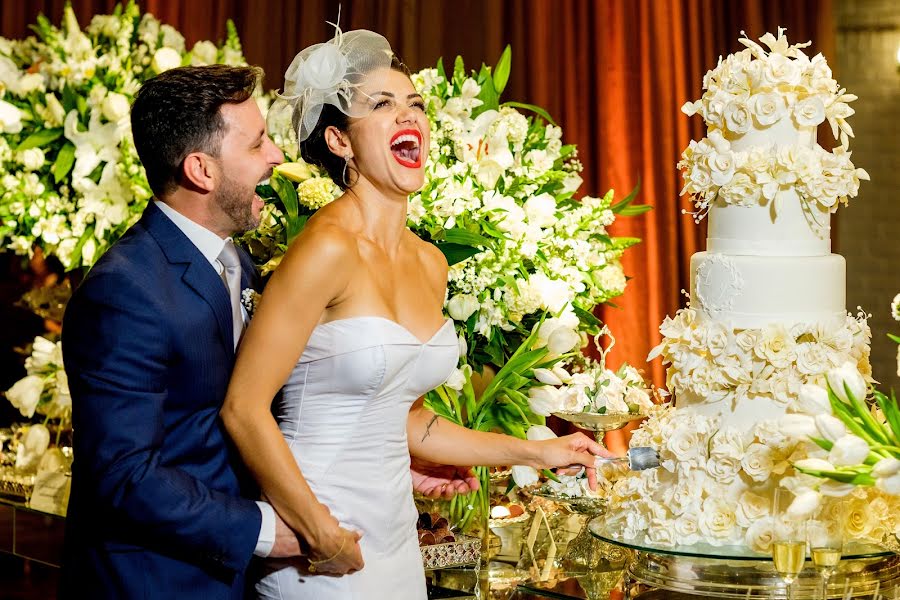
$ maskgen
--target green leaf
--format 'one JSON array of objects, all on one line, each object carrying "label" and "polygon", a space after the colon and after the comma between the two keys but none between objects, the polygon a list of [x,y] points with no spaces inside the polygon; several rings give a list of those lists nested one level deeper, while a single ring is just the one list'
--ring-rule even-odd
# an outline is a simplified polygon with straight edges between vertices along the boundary
[{"label": "green leaf", "polygon": [[459,81],[461,82],[465,77],[465,68],[462,56],[457,56],[454,63],[454,71],[453,76],[454,82]]},{"label": "green leaf", "polygon": [[900,409],[898,409],[897,403],[895,398],[887,398],[883,393],[876,391],[874,395],[876,402],[884,414],[891,431],[894,443],[900,442]]},{"label": "green leaf", "polygon": [[573,304],[574,311],[581,321],[590,327],[599,329],[602,325],[602,322],[591,312],[583,309]]},{"label": "green leaf", "polygon": [[75,147],[73,143],[67,142],[60,150],[57,155],[56,159],[51,169],[54,180],[57,184],[69,173],[74,163],[75,157]]},{"label": "green leaf", "polygon": [[452,243],[435,243],[436,247],[445,255],[449,266],[457,264],[481,252],[481,249],[467,245]]},{"label": "green leaf", "polygon": [[444,231],[444,238],[447,242],[452,243],[471,246],[491,246],[491,241],[483,236],[461,228],[454,228]]},{"label": "green leaf", "polygon": [[538,106],[519,102],[509,101],[504,103],[500,106],[518,108],[530,111],[535,113],[552,125],[556,125],[555,121],[552,118],[544,109]]},{"label": "green leaf", "polygon": [[508,82],[511,66],[511,46],[507,44],[494,70],[493,77],[493,86],[498,97],[502,94]]},{"label": "green leaf", "polygon": [[493,84],[493,80],[490,75],[490,71],[487,67],[483,66],[479,77],[479,81],[483,79],[479,93],[477,97],[483,103],[471,111],[471,117],[474,118],[485,111],[492,110],[497,110],[499,107],[499,95],[495,89]]},{"label": "green leaf", "polygon": [[436,65],[436,69],[439,76],[446,80],[446,74],[444,68],[443,62],[443,58],[439,57]]},{"label": "green leaf", "polygon": [[76,244],[72,252],[71,259],[71,265],[77,265],[81,263],[83,247],[88,239],[93,236],[94,230],[94,226],[88,226]]},{"label": "green leaf", "polygon": [[654,208],[653,206],[649,205],[632,205],[634,206],[629,206],[620,210],[615,214],[622,216],[636,216],[648,212]]},{"label": "green leaf", "polygon": [[77,101],[79,96],[71,86],[67,84],[63,89],[61,102],[66,113],[72,110],[76,110],[78,106],[78,102]]},{"label": "green leaf", "polygon": [[53,128],[51,129],[46,129],[33,133],[20,143],[16,149],[17,151],[38,147],[43,147],[59,138],[63,135],[63,128]]},{"label": "green leaf", "polygon": [[617,203],[612,205],[610,208],[614,213],[618,214],[622,210],[626,208],[636,197],[640,190],[641,186],[640,176],[635,186],[632,190],[627,196]]},{"label": "green leaf", "polygon": [[899,344],[900,344],[900,336],[898,336],[888,333],[887,335],[890,339]]}]

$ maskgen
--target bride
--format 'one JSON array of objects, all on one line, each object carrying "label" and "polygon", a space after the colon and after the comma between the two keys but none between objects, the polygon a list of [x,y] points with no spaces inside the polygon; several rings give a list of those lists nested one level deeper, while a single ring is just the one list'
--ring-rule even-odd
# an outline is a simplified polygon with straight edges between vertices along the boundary
[{"label": "bride", "polygon": [[[429,146],[429,124],[422,99],[384,37],[364,30],[338,33],[333,40],[301,51],[286,73],[285,97],[290,98],[303,159],[324,169],[346,193],[317,212],[291,246],[265,290],[264,297],[244,337],[222,413],[223,422],[269,503],[307,545],[307,561],[291,564],[268,561],[255,590],[261,598],[312,599],[425,600],[426,589],[416,531],[409,456],[446,465],[527,465],[544,468],[581,464],[591,468],[601,446],[581,433],[547,441],[527,441],[500,434],[471,431],[438,417],[423,406],[422,396],[445,381],[458,363],[458,343],[452,320],[441,318],[449,267],[442,253],[407,229],[407,196],[422,187]],[[270,401],[283,386],[283,393],[273,406]]]}]

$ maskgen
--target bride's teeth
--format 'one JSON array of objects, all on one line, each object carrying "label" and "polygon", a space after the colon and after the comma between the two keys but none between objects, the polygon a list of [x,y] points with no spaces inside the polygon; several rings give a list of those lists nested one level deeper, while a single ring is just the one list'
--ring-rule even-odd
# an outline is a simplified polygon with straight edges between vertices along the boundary
[{"label": "bride's teeth", "polygon": [[419,144],[419,141],[417,137],[411,134],[405,134],[400,136],[399,136],[391,143],[391,147],[397,146],[401,143],[406,142],[412,142],[417,148]]}]

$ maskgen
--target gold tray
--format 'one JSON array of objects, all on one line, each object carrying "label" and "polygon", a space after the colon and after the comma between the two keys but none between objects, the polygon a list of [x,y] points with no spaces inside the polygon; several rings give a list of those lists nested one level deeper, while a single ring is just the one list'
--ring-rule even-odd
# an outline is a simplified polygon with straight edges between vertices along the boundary
[{"label": "gold tray", "polygon": [[458,536],[457,541],[452,542],[420,546],[422,556],[425,569],[437,569],[457,567],[478,564],[480,558],[482,541],[478,538],[463,536]]}]

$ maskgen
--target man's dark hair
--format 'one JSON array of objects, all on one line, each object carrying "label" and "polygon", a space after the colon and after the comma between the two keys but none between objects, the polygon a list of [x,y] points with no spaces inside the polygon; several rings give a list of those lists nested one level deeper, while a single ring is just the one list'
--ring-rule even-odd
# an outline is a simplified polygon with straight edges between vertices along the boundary
[{"label": "man's dark hair", "polygon": [[240,103],[249,99],[262,77],[262,70],[257,67],[211,65],[182,67],[169,70],[145,82],[138,92],[132,106],[131,119],[135,147],[145,168],[149,184],[156,197],[162,197],[174,190],[180,181],[182,163],[188,154],[199,151],[218,157],[226,126],[219,109],[226,103]]}]

